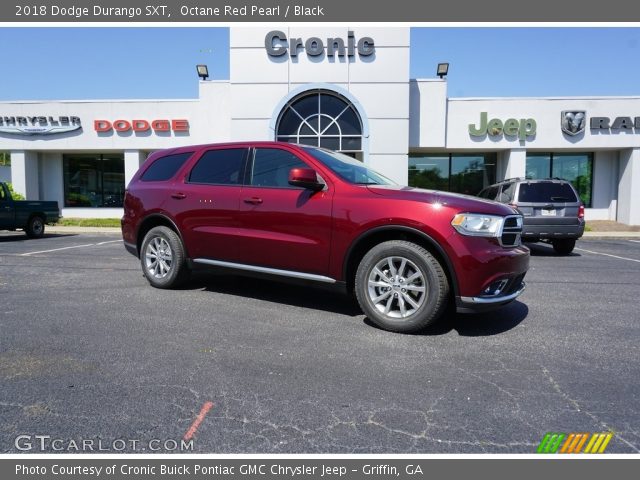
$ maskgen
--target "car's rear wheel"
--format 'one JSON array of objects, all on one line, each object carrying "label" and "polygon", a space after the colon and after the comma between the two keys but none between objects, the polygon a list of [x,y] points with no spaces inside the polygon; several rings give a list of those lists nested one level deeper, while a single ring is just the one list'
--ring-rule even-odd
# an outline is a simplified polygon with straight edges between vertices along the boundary
[{"label": "car's rear wheel", "polygon": [[559,240],[553,240],[552,245],[556,253],[563,255],[568,255],[572,252],[574,248],[576,243],[576,239],[563,239]]},{"label": "car's rear wheel", "polygon": [[408,241],[393,240],[382,243],[372,248],[362,259],[356,273],[355,291],[359,304],[369,319],[381,328],[395,332],[410,333],[422,330],[436,321],[446,308],[449,291],[447,276],[437,259],[429,252],[420,246]]},{"label": "car's rear wheel", "polygon": [[178,287],[188,279],[189,271],[186,261],[185,251],[179,236],[169,228],[162,225],[151,229],[146,235],[142,244],[140,259],[144,275],[153,287],[166,289]]},{"label": "car's rear wheel", "polygon": [[45,223],[43,218],[39,215],[35,215],[30,218],[26,227],[25,230],[27,237],[32,238],[39,238],[43,237],[45,230]]}]

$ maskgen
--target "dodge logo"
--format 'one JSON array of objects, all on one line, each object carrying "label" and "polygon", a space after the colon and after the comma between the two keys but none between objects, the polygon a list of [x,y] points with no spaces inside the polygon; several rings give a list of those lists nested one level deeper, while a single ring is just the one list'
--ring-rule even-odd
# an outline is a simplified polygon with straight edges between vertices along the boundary
[{"label": "dodge logo", "polygon": [[561,111],[561,127],[563,132],[569,135],[574,136],[581,133],[585,130],[586,122],[586,111]]}]

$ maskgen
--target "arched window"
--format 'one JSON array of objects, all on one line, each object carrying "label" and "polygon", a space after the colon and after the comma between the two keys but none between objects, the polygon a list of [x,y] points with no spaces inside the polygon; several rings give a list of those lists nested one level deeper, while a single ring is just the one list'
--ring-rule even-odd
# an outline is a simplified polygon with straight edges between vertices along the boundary
[{"label": "arched window", "polygon": [[276,129],[276,140],[313,146],[318,146],[341,152],[361,152],[363,148],[362,131],[362,122],[358,113],[352,104],[340,94],[326,90],[313,90],[302,93],[286,104],[279,116]]}]

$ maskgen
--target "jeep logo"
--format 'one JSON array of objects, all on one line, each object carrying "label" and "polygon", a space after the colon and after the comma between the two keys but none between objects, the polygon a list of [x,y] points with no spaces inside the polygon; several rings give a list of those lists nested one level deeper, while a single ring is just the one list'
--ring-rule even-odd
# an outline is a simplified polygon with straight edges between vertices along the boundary
[{"label": "jeep logo", "polygon": [[505,137],[516,137],[523,142],[529,137],[534,137],[536,133],[537,124],[534,118],[522,118],[520,119],[510,118],[504,121],[496,118],[488,120],[488,112],[481,112],[480,121],[479,125],[469,124],[469,134],[474,137],[480,137],[487,135],[494,137],[504,134]]}]

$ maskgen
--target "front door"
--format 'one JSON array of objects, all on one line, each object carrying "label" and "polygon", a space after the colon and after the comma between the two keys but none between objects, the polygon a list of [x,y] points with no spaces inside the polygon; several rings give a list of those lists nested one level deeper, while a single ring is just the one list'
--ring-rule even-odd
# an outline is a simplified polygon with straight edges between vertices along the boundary
[{"label": "front door", "polygon": [[0,229],[13,228],[14,224],[15,218],[14,219],[15,211],[13,201],[9,199],[8,192],[5,191],[4,185],[0,184]]},{"label": "front door", "polygon": [[293,168],[311,168],[304,161],[291,152],[282,148],[256,148],[248,164],[247,184],[243,186],[240,196],[239,234],[237,243],[242,263],[290,271],[327,275],[328,269],[331,237],[333,188],[329,185],[322,191],[317,192],[289,185],[288,181],[289,171]]}]

